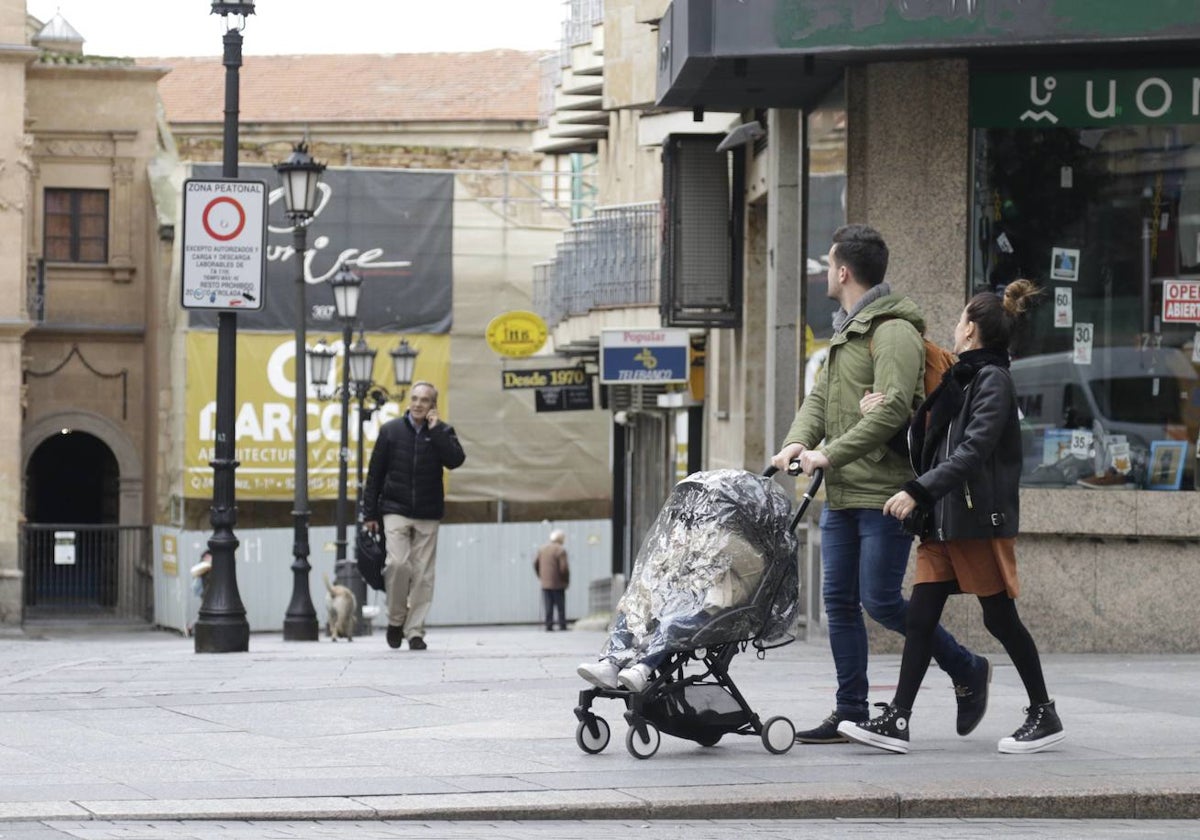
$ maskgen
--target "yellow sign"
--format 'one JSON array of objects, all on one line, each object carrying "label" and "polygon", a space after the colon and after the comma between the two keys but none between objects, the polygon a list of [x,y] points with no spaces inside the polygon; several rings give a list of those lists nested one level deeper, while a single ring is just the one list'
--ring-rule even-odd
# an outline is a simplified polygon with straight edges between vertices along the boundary
[{"label": "yellow sign", "polygon": [[[237,498],[250,500],[285,500],[293,498],[295,469],[293,423],[295,387],[295,341],[291,334],[243,331],[238,334],[236,385],[235,456],[240,463],[235,475]],[[187,373],[183,496],[206,499],[212,496],[215,426],[216,351],[217,333],[192,329],[186,336]],[[340,399],[319,399],[316,389],[310,385],[307,390],[309,499],[335,499],[337,495],[341,417]],[[439,390],[439,414],[450,421],[448,390],[450,335],[410,335],[405,337],[420,350],[414,379],[432,382]],[[378,350],[372,379],[390,391],[393,383],[392,361],[387,351],[398,343],[398,334],[366,333],[366,340]],[[407,407],[392,400],[363,424],[364,460],[368,462],[381,424],[402,415]],[[351,399],[348,456],[351,497],[356,491],[358,427],[358,401]],[[322,337],[340,354],[342,345],[341,335],[309,330],[310,345]],[[335,366],[324,395],[330,396],[341,370],[340,360]]]},{"label": "yellow sign", "polygon": [[486,330],[486,340],[489,347],[497,354],[508,357],[525,357],[534,354],[544,346],[548,336],[548,327],[541,317],[532,312],[519,310],[502,314],[492,319]]}]

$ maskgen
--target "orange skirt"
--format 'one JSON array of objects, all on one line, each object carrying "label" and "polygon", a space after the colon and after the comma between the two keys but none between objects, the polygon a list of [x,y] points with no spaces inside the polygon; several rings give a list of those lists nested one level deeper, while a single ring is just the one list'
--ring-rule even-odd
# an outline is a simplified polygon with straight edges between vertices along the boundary
[{"label": "orange skirt", "polygon": [[985,597],[1005,591],[1011,599],[1019,596],[1015,551],[1015,538],[960,540],[946,542],[923,542],[918,546],[915,579],[915,583],[956,581],[961,592]]}]

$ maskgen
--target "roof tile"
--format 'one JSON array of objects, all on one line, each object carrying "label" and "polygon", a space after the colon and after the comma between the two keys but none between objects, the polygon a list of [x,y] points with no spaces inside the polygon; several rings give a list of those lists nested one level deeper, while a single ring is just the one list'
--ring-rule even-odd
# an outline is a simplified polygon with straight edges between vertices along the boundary
[{"label": "roof tile", "polygon": [[[470,53],[416,53],[373,55],[313,55],[245,56],[240,72],[239,97],[240,119],[244,122],[334,122],[488,120],[530,120],[537,119],[538,53],[507,50]],[[170,123],[220,122],[223,118],[225,70],[219,57],[194,58],[138,58],[138,64],[172,68],[158,84]]]}]

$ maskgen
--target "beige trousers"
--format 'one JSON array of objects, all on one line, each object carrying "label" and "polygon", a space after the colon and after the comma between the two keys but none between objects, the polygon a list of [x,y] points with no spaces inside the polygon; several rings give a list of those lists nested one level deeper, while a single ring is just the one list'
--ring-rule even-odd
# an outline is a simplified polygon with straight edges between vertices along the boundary
[{"label": "beige trousers", "polygon": [[383,518],[386,546],[386,562],[384,572],[387,596],[388,626],[402,627],[405,638],[423,636],[425,632],[424,624],[432,602],[439,521],[412,519],[401,515],[385,514]]}]

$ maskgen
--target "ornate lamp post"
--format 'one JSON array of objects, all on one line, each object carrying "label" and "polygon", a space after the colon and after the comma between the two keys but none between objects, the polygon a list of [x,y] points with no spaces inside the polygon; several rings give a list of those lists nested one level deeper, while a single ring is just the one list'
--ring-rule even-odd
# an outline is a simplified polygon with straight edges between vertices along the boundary
[{"label": "ornate lamp post", "polygon": [[[234,311],[220,311],[218,315],[218,352],[214,458],[211,463],[214,483],[210,520],[214,530],[208,544],[213,558],[210,582],[195,625],[194,649],[197,653],[247,651],[249,646],[249,626],[236,582],[235,552],[239,543],[234,532],[236,521],[235,475],[235,431],[237,317]],[[248,16],[254,14],[254,0],[212,1],[211,14],[221,15],[225,25],[223,63],[225,74],[222,177],[235,180],[238,176],[239,69],[242,63],[242,30]]]},{"label": "ornate lamp post", "polygon": [[319,180],[325,166],[313,160],[304,143],[298,143],[287,160],[274,166],[283,181],[285,211],[293,226],[294,248],[298,265],[296,286],[297,308],[295,331],[294,498],[293,591],[285,617],[283,633],[285,641],[316,641],[318,637],[318,624],[309,586],[309,528],[308,471],[306,346],[306,320],[307,316],[305,259],[307,227],[315,213]]},{"label": "ornate lamp post", "polygon": [[[336,549],[335,572],[336,582],[351,589],[360,606],[365,603],[366,585],[355,564],[347,558],[347,528],[348,518],[346,510],[347,496],[349,445],[349,403],[351,383],[351,346],[352,332],[356,321],[362,278],[343,264],[329,281],[332,287],[337,315],[343,326],[343,351],[340,395],[341,399],[341,422],[339,456],[338,495],[335,520],[336,525],[335,542]],[[355,633],[363,634],[367,629],[363,624],[360,610],[359,626]]]}]

